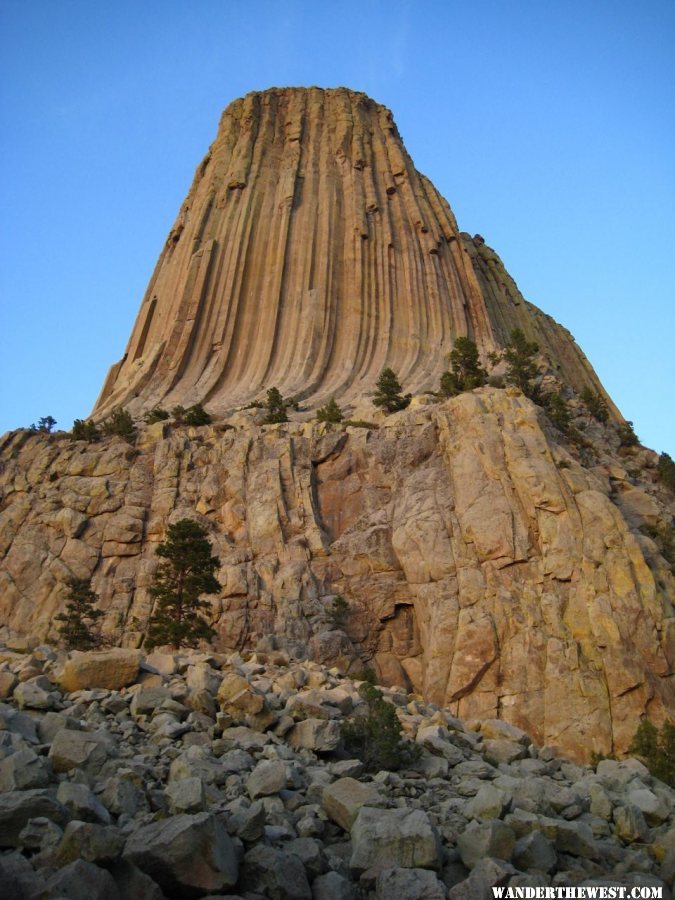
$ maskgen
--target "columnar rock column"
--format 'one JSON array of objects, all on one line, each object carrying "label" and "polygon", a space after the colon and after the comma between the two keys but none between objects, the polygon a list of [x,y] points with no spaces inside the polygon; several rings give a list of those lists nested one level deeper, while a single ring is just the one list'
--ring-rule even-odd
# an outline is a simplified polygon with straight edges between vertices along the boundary
[{"label": "columnar rock column", "polygon": [[[289,394],[319,402],[332,395],[348,403],[371,389],[384,366],[391,366],[410,392],[436,389],[455,337],[469,334],[484,354],[501,346],[511,327],[522,327],[537,340],[548,326],[542,313],[522,301],[508,276],[494,278],[485,258],[458,230],[452,211],[428,179],[417,173],[388,110],[362,94],[345,89],[287,88],[249,94],[226,108],[216,139],[201,164],[152,276],[124,357],[111,368],[94,413],[102,416],[121,403],[137,414],[155,405],[204,403],[215,413],[262,396],[272,384]],[[549,320],[557,339],[541,343],[561,357],[561,376],[572,386],[603,390],[569,334]],[[504,292],[505,278],[513,287]]]}]

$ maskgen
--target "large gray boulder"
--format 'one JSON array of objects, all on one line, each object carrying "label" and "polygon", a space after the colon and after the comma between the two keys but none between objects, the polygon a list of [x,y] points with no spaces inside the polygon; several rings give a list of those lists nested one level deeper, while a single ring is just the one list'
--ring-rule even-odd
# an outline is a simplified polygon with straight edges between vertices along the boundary
[{"label": "large gray boulder", "polygon": [[233,844],[222,824],[213,814],[201,813],[196,815],[180,815],[142,827],[128,838],[123,856],[148,875],[171,897],[179,897],[188,900],[209,894],[227,893],[226,889],[235,886],[238,876],[238,863]]},{"label": "large gray boulder", "polygon": [[376,883],[376,894],[377,900],[446,900],[446,888],[433,872],[427,869],[415,868],[391,868],[380,871]]},{"label": "large gray boulder", "polygon": [[47,891],[43,896],[51,898],[67,898],[67,900],[121,900],[120,894],[113,878],[106,870],[86,861],[79,859],[62,868],[49,878],[46,885]]},{"label": "large gray boulder", "polygon": [[0,794],[0,848],[10,848],[19,846],[19,835],[30,819],[44,817],[60,825],[65,825],[69,818],[68,810],[55,799],[52,791],[45,789],[22,791],[13,791]]},{"label": "large gray boulder", "polygon": [[72,769],[78,768],[92,775],[98,774],[101,768],[108,758],[116,753],[115,743],[111,735],[105,733],[70,730],[66,728],[59,731],[55,736],[49,752],[49,758],[56,773],[68,772]]},{"label": "large gray boulder", "polygon": [[263,844],[258,844],[245,854],[241,883],[243,889],[259,894],[270,900],[312,900],[312,893],[304,866],[297,856]]},{"label": "large gray boulder", "polygon": [[358,874],[370,869],[398,867],[407,868],[428,868],[438,870],[441,865],[441,848],[439,835],[431,823],[427,814],[421,810],[403,808],[387,810],[362,806],[351,829],[352,849],[350,868]]}]

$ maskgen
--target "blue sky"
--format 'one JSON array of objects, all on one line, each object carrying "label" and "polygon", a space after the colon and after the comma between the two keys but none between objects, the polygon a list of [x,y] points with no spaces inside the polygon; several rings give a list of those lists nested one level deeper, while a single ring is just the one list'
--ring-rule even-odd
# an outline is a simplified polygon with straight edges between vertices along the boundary
[{"label": "blue sky", "polygon": [[658,1],[484,0],[479,4],[460,2],[236,0],[0,0],[0,195],[2,199],[0,293],[3,348],[0,357],[0,433],[51,413],[65,429],[90,412],[109,366],[121,356],[154,264],[199,162],[214,136],[222,109],[237,96],[274,85],[349,86],[389,106],[418,169],[429,176],[450,203],[463,230],[481,233],[500,255],[525,296],[570,329],[644,443],[675,456],[675,417],[673,413],[675,280],[675,3]]}]

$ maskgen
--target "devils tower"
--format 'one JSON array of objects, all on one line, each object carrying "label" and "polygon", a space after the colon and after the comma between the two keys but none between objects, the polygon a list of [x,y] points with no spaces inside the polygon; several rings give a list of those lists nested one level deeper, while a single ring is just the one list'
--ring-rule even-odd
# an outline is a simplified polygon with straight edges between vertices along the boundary
[{"label": "devils tower", "polygon": [[459,232],[452,210],[427,178],[417,173],[388,110],[363,94],[344,89],[286,88],[251,94],[230,104],[223,114],[216,139],[199,167],[154,271],[123,358],[111,368],[95,409],[97,417],[122,404],[137,414],[157,405],[204,403],[211,412],[219,413],[262,396],[274,384],[285,394],[319,402],[332,395],[348,403],[369,392],[384,367],[391,367],[413,393],[436,389],[454,339],[467,334],[485,355],[503,346],[513,328],[519,327],[538,344],[560,378],[579,392],[586,386],[603,394],[602,386],[569,334],[523,299],[493,252]]},{"label": "devils tower", "polygon": [[[150,591],[158,547],[172,522],[189,517],[207,528],[220,568],[221,593],[211,603],[215,650],[277,649],[354,673],[372,666],[381,682],[419,695],[464,719],[500,718],[583,760],[596,753],[624,753],[644,714],[661,723],[674,708],[675,633],[672,544],[673,493],[658,479],[657,454],[625,439],[625,423],[569,332],[523,298],[495,252],[479,237],[460,232],[447,202],[413,166],[387,109],[353,91],[290,88],[250,94],[229,106],[162,251],[123,358],[111,368],[93,413],[98,423],[120,406],[136,417],[135,445],[112,435],[91,443],[67,433],[11,432],[0,441],[0,639],[58,641],[54,616],[64,609],[69,578],[88,580],[99,600],[104,635],[113,643],[137,647],[143,643],[154,602]],[[569,425],[496,376],[489,384],[442,401],[435,393],[455,339],[466,335],[476,343],[484,366],[517,327],[537,346],[542,395],[565,400]],[[383,368],[391,367],[414,398],[409,408],[388,416],[373,407],[370,394]],[[286,423],[268,424],[255,404],[273,386],[298,398],[302,409]],[[174,419],[145,424],[144,412],[203,403],[213,422],[196,428]],[[317,406],[333,395],[353,418],[331,428],[312,420]],[[607,418],[596,419],[582,397],[585,389],[607,405]],[[349,612],[341,622],[331,613],[340,594]]]}]

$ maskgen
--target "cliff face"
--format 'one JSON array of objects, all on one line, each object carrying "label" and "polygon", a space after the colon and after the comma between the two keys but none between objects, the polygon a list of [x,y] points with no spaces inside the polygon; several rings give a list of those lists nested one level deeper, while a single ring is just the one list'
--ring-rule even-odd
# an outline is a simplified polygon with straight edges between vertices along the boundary
[{"label": "cliff face", "polygon": [[[104,632],[120,644],[140,643],[152,609],[148,590],[168,524],[188,516],[205,524],[221,562],[222,593],[212,604],[218,647],[243,649],[271,643],[353,671],[373,664],[382,681],[418,692],[462,717],[503,718],[579,757],[626,750],[642,713],[659,721],[674,705],[673,576],[651,535],[665,535],[672,522],[673,498],[654,478],[656,455],[642,448],[619,451],[615,428],[591,421],[577,397],[585,386],[605,396],[614,420],[621,418],[570,334],[522,297],[496,254],[479,238],[460,233],[447,204],[412,165],[386,109],[349,90],[277,89],[245,97],[229,106],[159,260],[123,359],[111,370],[94,413],[101,418],[119,404],[139,415],[151,407],[203,402],[214,418],[211,427],[142,426],[134,447],[114,437],[90,445],[63,434],[12,433],[0,441],[0,638],[57,639],[53,615],[64,608],[68,578],[91,578],[105,615]],[[550,425],[542,410],[512,388],[485,387],[436,404],[422,393],[437,388],[455,337],[472,336],[483,356],[502,347],[516,326],[538,342],[550,384],[563,391],[584,439],[572,445]],[[275,386],[302,399],[304,410],[283,426],[263,425],[261,411],[235,409]],[[414,399],[410,409],[385,418],[366,397],[384,366],[391,366]],[[321,426],[309,420],[318,404],[334,394],[354,419],[373,419],[380,429]],[[344,628],[332,619],[331,606],[338,593],[350,604]]]},{"label": "cliff face", "polygon": [[493,252],[459,232],[449,206],[427,179],[416,171],[388,111],[362,94],[343,89],[286,89],[251,94],[231,104],[223,114],[217,137],[199,168],[152,276],[123,359],[111,369],[94,411],[97,417],[122,404],[137,414],[155,405],[204,403],[209,412],[222,413],[233,406],[262,397],[272,384],[286,394],[321,402],[331,395],[350,403],[371,389],[384,366],[391,366],[410,391],[436,390],[455,337],[470,335],[484,355],[501,347],[515,326],[540,343],[553,370],[575,391],[587,386],[605,393],[571,335],[525,301]]},{"label": "cliff face", "polygon": [[[667,495],[653,480],[654,453],[638,449],[628,461],[605,451],[590,470],[569,453],[538,408],[514,390],[484,388],[437,405],[419,406],[379,420],[379,431],[351,428],[329,431],[313,422],[264,427],[254,422],[259,413],[236,414],[224,425],[189,429],[159,424],[144,430],[135,449],[115,437],[93,446],[63,436],[14,433],[2,446],[4,511],[0,515],[5,557],[0,574],[0,619],[11,632],[55,640],[54,613],[63,606],[67,576],[90,577],[106,614],[105,629],[117,642],[136,644],[152,609],[147,590],[167,523],[188,515],[205,523],[221,563],[222,594],[213,604],[220,648],[253,648],[263,640],[354,671],[373,664],[384,683],[402,685],[466,718],[501,717],[578,756],[625,750],[645,709],[658,721],[673,704],[672,669],[675,639],[670,570],[643,526],[668,521]],[[350,606],[344,632],[331,623],[330,608],[337,592]],[[602,426],[590,426],[590,438],[601,438]]]}]

